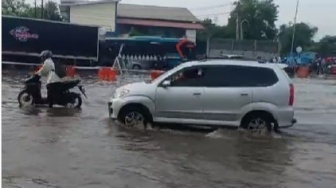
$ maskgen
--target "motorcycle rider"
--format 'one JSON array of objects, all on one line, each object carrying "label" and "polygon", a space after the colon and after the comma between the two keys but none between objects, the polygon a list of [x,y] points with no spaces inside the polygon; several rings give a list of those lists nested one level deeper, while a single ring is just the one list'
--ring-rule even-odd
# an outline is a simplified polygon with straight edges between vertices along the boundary
[{"label": "motorcycle rider", "polygon": [[64,74],[62,73],[58,73],[62,71],[57,71],[61,68],[53,62],[52,57],[52,52],[49,50],[45,50],[40,53],[40,58],[43,63],[43,65],[36,73],[37,75],[42,76],[46,76],[47,78],[47,85],[46,83],[47,89],[47,99],[49,103],[49,107],[52,107],[54,99],[60,91],[62,84],[63,80],[61,79],[65,76],[57,74]]}]

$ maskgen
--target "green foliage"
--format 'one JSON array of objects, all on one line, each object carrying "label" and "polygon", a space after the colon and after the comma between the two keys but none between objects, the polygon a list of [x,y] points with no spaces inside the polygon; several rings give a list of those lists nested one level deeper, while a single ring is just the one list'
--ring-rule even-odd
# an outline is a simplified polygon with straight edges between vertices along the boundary
[{"label": "green foliage", "polygon": [[209,39],[214,38],[230,38],[230,36],[228,35],[226,26],[219,26],[213,23],[211,19],[206,19],[202,21],[202,25],[203,25],[205,29],[203,30],[198,31],[197,36],[198,40],[203,41],[207,41],[208,37]]},{"label": "green foliage", "polygon": [[129,31],[129,35],[130,37],[135,36],[143,36],[144,34],[138,31],[132,27],[130,33]]},{"label": "green foliage", "polygon": [[324,36],[317,45],[317,52],[318,52],[323,56],[336,56],[336,36]]},{"label": "green foliage", "polygon": [[199,40],[205,41],[208,37],[213,38],[236,38],[236,23],[237,13],[239,16],[239,25],[239,35],[240,33],[240,26],[242,26],[244,39],[251,40],[274,40],[277,36],[277,29],[275,25],[278,15],[278,6],[274,4],[273,0],[240,0],[234,3],[235,8],[231,11],[227,26],[219,26],[214,24],[210,19],[206,19],[202,21],[202,23],[206,30],[198,31],[197,36]]},{"label": "green foliage", "polygon": [[237,14],[239,19],[240,24],[243,20],[247,20],[242,25],[244,33],[244,39],[261,40],[272,40],[276,38],[277,34],[277,29],[275,23],[278,17],[278,5],[274,4],[273,0],[240,0],[235,3],[235,8],[230,14],[230,18],[229,18],[227,27],[229,32],[231,36],[236,36],[236,24]]},{"label": "green foliage", "polygon": [[[236,39],[236,23],[237,13],[239,16],[239,35],[240,33],[240,23],[242,23],[244,39],[249,40],[279,40],[282,47],[281,53],[284,54],[290,53],[291,49],[293,32],[293,24],[287,24],[281,25],[279,29],[277,29],[275,23],[278,17],[278,6],[271,0],[239,0],[234,3],[235,8],[231,11],[227,26],[219,26],[213,23],[211,19],[206,19],[202,21],[202,23],[205,29],[197,32],[197,38],[201,41],[205,41],[209,38],[224,38]],[[318,42],[314,42],[313,39],[318,31],[318,27],[311,26],[307,23],[297,23],[296,26],[295,38],[293,48],[294,52],[297,46],[301,46],[306,51],[314,51],[319,53],[322,55],[332,54],[336,55],[336,36],[326,36]]]},{"label": "green foliage", "polygon": [[[41,18],[42,9],[40,6],[35,8],[35,7],[25,2],[25,0],[3,0],[2,3],[2,14],[5,15],[34,18]],[[58,21],[62,21],[58,8],[58,6],[55,2],[51,1],[49,1],[44,4],[43,11],[43,19]]]},{"label": "green foliage", "polygon": [[2,14],[5,15],[18,16],[22,16],[26,14],[26,13],[29,8],[29,4],[25,3],[25,0],[3,0],[2,3]]},{"label": "green foliage", "polygon": [[[319,28],[311,26],[306,23],[297,23],[295,29],[296,27],[293,49],[294,53],[297,46],[301,46],[304,50],[310,49],[308,50],[315,50],[314,47],[314,43],[313,38],[317,32]],[[291,52],[292,39],[294,27],[294,25],[281,25],[279,31],[279,39],[281,43],[282,47],[282,54],[289,53]]]}]

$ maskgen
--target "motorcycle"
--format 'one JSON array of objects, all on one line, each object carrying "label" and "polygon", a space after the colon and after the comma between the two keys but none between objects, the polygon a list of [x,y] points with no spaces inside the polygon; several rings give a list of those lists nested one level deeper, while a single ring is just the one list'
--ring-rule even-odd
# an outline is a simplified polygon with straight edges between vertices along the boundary
[{"label": "motorcycle", "polygon": [[54,104],[64,106],[66,107],[71,106],[75,108],[80,108],[82,104],[81,94],[73,92],[69,90],[77,86],[82,94],[87,98],[85,91],[82,85],[78,84],[82,81],[78,79],[67,81],[62,82],[60,89],[57,94],[53,97],[53,101],[48,101],[48,99],[42,97],[41,92],[41,85],[40,76],[35,74],[24,81],[25,86],[18,95],[18,101],[20,107],[27,105],[42,106],[47,106],[52,107]]},{"label": "motorcycle", "polygon": [[326,73],[329,74],[335,74],[336,76],[336,62],[332,63],[329,63],[331,64],[327,65],[326,69]]}]

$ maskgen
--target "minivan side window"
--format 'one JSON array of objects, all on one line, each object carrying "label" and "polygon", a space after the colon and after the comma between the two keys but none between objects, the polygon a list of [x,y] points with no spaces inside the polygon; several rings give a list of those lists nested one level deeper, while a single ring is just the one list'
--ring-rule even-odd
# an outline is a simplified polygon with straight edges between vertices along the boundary
[{"label": "minivan side window", "polygon": [[275,73],[272,69],[261,67],[256,67],[229,65],[224,65],[222,66],[210,66],[206,68],[206,72],[204,80],[204,84],[208,87],[265,87],[273,85],[279,81]]},{"label": "minivan side window", "polygon": [[187,68],[180,71],[174,74],[167,79],[171,81],[171,86],[174,87],[198,87],[203,86],[204,73],[204,69],[200,67],[195,67],[193,68]]}]

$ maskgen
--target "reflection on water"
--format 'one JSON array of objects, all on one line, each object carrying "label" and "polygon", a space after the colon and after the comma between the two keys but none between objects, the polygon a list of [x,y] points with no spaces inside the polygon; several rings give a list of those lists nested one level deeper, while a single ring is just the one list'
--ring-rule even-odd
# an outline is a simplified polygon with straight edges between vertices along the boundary
[{"label": "reflection on water", "polygon": [[74,108],[56,107],[53,108],[41,107],[27,106],[25,107],[20,108],[20,112],[25,115],[30,116],[41,116],[60,117],[71,117],[78,116],[79,113],[83,110]]},{"label": "reflection on water", "polygon": [[81,109],[71,108],[51,108],[53,109],[48,108],[47,111],[46,110],[48,116],[53,117],[72,117],[78,115],[81,111]]},{"label": "reflection on water", "polygon": [[108,119],[106,101],[112,94],[115,86],[135,80],[144,79],[133,75],[115,83],[102,82],[98,84],[91,80],[83,82],[90,99],[83,99],[83,106],[82,110],[62,108],[38,108],[32,107],[19,109],[16,100],[16,96],[20,88],[20,83],[7,78],[2,87],[3,159],[3,184],[8,187],[32,187],[37,188],[64,187],[68,188],[133,187],[157,188],[166,187],[235,187],[239,188],[244,187],[284,187],[307,188],[314,187],[333,188],[336,183],[336,164],[334,158],[336,154],[336,120],[335,115],[336,97],[334,81],[318,80],[295,80],[296,94],[296,113],[299,123],[282,134],[251,135],[245,131],[227,130],[213,130],[190,127],[171,126],[167,127],[153,127],[147,130],[142,128],[132,129],[120,126]]}]

